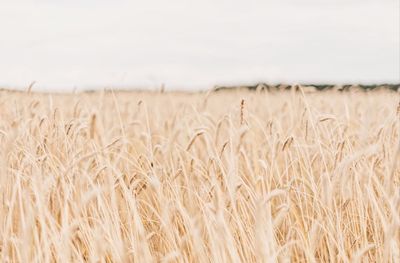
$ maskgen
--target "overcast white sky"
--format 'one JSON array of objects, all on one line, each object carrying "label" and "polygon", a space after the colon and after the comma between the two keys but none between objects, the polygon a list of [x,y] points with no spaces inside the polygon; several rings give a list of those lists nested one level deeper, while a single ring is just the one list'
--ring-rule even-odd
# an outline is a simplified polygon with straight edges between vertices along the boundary
[{"label": "overcast white sky", "polygon": [[22,1],[0,0],[0,85],[26,87],[33,81],[37,81],[37,87],[49,89],[68,89],[100,86],[144,86],[153,88],[165,83],[167,87],[189,88],[198,87],[208,88],[216,84],[253,83],[260,81],[271,82],[360,82],[364,83],[379,82],[400,82],[400,16],[399,0],[248,0],[244,1],[210,0],[129,1],[73,0],[42,0]]}]

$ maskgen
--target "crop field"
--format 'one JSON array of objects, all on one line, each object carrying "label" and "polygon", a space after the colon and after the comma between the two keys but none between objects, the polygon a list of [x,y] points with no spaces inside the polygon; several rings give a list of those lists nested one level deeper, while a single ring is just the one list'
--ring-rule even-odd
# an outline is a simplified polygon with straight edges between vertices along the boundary
[{"label": "crop field", "polygon": [[400,262],[400,115],[399,94],[394,91],[325,91],[309,92],[301,88],[297,91],[266,91],[228,90],[192,93],[177,92],[103,91],[69,94],[0,91],[0,262]]}]

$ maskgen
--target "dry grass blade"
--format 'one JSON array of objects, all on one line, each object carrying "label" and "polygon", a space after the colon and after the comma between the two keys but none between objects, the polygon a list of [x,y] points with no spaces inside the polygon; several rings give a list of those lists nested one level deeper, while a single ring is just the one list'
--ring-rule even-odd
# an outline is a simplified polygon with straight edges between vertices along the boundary
[{"label": "dry grass blade", "polygon": [[204,134],[204,131],[200,131],[196,133],[191,139],[189,143],[186,148],[186,152],[187,150],[188,152],[194,143],[197,137],[202,136],[200,135]]}]

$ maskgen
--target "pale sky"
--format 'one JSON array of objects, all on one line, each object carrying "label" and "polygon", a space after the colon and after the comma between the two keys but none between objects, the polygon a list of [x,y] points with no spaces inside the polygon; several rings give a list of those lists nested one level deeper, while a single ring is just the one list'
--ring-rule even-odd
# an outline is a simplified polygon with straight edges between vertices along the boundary
[{"label": "pale sky", "polygon": [[142,87],[155,88],[164,83],[167,88],[209,88],[214,85],[264,82],[309,83],[315,82],[348,83],[400,82],[400,11],[399,0],[250,0],[244,1],[210,0],[171,0],[167,1],[153,0],[140,1],[70,0],[39,0],[23,1],[0,0],[0,86],[24,88],[36,80],[35,87],[45,89],[67,89],[92,87]]}]

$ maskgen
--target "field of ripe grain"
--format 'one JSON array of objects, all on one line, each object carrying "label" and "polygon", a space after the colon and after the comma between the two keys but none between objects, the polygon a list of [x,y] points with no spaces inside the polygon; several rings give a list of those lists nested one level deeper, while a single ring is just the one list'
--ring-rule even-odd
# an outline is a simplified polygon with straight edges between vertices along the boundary
[{"label": "field of ripe grain", "polygon": [[0,262],[7,262],[311,262],[400,262],[400,196],[399,141],[400,119],[399,94],[387,91],[355,92],[337,92],[333,91],[306,93],[299,91],[253,92],[236,90],[206,93],[150,92],[101,92],[70,94],[44,94],[0,91]]}]

